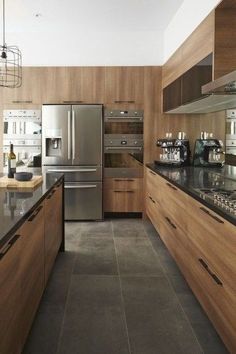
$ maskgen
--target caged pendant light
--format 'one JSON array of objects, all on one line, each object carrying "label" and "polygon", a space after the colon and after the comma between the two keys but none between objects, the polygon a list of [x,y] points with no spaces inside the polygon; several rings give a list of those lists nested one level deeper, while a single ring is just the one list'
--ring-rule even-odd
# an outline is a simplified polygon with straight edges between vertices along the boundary
[{"label": "caged pendant light", "polygon": [[5,0],[1,0],[3,1],[3,8],[2,6],[3,13],[2,17],[3,25],[3,42],[0,46],[0,86],[4,87],[13,88],[17,88],[21,86],[22,82],[22,59],[21,52],[17,46],[7,46],[5,39]]}]

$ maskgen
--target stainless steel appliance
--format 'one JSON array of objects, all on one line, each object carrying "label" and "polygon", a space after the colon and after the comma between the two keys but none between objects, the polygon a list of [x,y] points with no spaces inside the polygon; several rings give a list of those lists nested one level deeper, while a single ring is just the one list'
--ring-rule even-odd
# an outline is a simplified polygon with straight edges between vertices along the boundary
[{"label": "stainless steel appliance", "polygon": [[142,177],[143,173],[143,164],[142,166],[143,158],[143,111],[127,110],[113,110],[107,109],[105,112],[105,132],[104,147],[105,163],[104,175],[107,177],[119,177],[136,178]]},{"label": "stainless steel appliance", "polygon": [[161,148],[161,152],[159,155],[159,159],[154,162],[159,165],[180,166],[190,165],[190,151],[189,142],[187,139],[183,138],[177,139],[166,138],[164,139],[158,139],[156,143],[157,146]]},{"label": "stainless steel appliance", "polygon": [[193,165],[196,166],[217,167],[221,167],[224,165],[225,159],[225,155],[223,149],[223,142],[217,139],[212,138],[208,138],[206,139],[197,139],[195,143],[193,161]]},{"label": "stainless steel appliance", "polygon": [[9,146],[11,142],[14,146],[14,151],[16,155],[17,165],[18,167],[23,166],[21,167],[25,168],[25,166],[32,167],[37,167],[41,166],[41,110],[3,110],[3,127],[4,131],[3,138],[3,155],[4,171],[7,167],[7,155],[9,151]]},{"label": "stainless steel appliance", "polygon": [[199,193],[200,197],[205,200],[208,200],[212,202],[218,207],[229,213],[233,215],[236,215],[236,191],[234,190],[229,190],[225,188],[218,188],[214,189],[214,188],[210,189],[205,188],[201,189],[195,189],[195,191]]},{"label": "stainless steel appliance", "polygon": [[226,110],[226,154],[236,155],[236,109]]},{"label": "stainless steel appliance", "polygon": [[42,112],[42,161],[43,169],[48,172],[61,172],[65,174],[65,220],[101,220],[103,217],[102,200],[102,177],[103,162],[102,158],[103,140],[103,109],[102,105],[43,105]]}]

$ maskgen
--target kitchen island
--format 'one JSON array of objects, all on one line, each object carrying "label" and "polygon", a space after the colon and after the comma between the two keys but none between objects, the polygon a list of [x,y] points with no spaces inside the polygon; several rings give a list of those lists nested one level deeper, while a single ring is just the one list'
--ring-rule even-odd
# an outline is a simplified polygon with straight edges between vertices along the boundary
[{"label": "kitchen island", "polygon": [[174,168],[159,166],[149,163],[146,168],[146,213],[173,257],[191,288],[231,353],[236,351],[236,241],[235,192],[236,188],[235,167],[227,166],[221,169],[192,167]]},{"label": "kitchen island", "polygon": [[15,353],[21,353],[26,339],[28,335],[36,312],[59,250],[64,251],[64,195],[63,191],[64,179],[63,174],[43,174],[43,183],[33,189],[0,189],[0,220],[1,224],[0,233],[0,326],[0,351],[2,354]]}]

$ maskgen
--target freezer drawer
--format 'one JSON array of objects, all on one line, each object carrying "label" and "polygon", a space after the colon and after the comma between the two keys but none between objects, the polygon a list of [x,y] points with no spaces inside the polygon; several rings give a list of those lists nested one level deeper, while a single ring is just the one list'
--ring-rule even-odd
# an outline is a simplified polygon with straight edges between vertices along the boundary
[{"label": "freezer drawer", "polygon": [[78,182],[101,181],[102,179],[102,167],[100,166],[44,166],[42,171],[49,173],[56,173],[54,172],[64,173],[65,182]]},{"label": "freezer drawer", "polygon": [[75,182],[66,182],[65,185],[65,220],[103,220],[102,199],[102,183],[100,182],[81,183]]}]

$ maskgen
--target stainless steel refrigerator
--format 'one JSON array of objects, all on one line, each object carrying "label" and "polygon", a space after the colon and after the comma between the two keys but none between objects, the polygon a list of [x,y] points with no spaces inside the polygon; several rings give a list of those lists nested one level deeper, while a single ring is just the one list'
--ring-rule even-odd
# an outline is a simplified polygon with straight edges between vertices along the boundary
[{"label": "stainless steel refrigerator", "polygon": [[102,202],[102,173],[103,169],[102,165],[103,134],[103,109],[102,105],[43,105],[42,110],[42,162],[43,170],[47,172],[62,172],[65,176],[65,220],[101,220],[103,217]]}]

